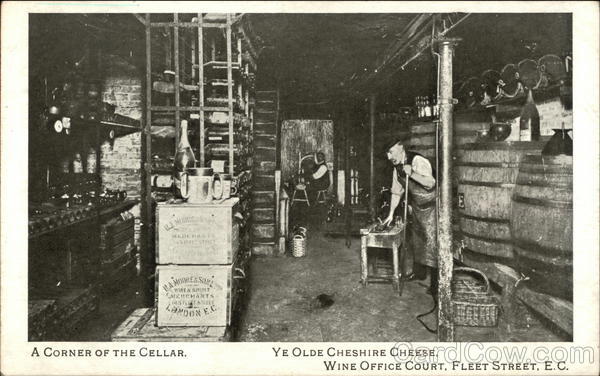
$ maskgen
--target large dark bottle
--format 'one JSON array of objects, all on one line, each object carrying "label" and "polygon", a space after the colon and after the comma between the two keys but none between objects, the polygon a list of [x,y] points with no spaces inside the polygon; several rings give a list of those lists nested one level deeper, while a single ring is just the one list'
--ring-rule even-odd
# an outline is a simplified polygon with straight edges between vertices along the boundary
[{"label": "large dark bottle", "polygon": [[188,120],[181,120],[181,134],[177,150],[175,154],[174,161],[174,179],[175,185],[178,190],[181,188],[181,174],[186,171],[186,169],[195,167],[195,157],[193,151],[189,142],[187,132],[188,124]]},{"label": "large dark bottle", "polygon": [[532,90],[530,89],[524,106],[523,107],[520,118],[520,141],[538,141],[540,137],[540,120],[539,113],[532,96]]}]

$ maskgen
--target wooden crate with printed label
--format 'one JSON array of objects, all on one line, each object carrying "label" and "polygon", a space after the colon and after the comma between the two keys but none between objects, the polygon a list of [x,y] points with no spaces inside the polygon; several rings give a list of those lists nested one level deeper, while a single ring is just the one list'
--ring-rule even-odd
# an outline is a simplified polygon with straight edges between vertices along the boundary
[{"label": "wooden crate with printed label", "polygon": [[239,198],[231,198],[222,202],[198,205],[194,204],[157,204],[156,214],[157,242],[156,263],[161,265],[174,264],[209,265],[214,264],[231,264],[235,258],[239,248],[239,220],[235,216],[238,211]]},{"label": "wooden crate with printed label", "polygon": [[246,276],[247,257],[239,257],[234,264],[226,265],[157,265],[156,274],[156,326],[226,326],[231,324],[232,318],[232,312],[239,301],[239,295],[242,290],[243,280]]}]

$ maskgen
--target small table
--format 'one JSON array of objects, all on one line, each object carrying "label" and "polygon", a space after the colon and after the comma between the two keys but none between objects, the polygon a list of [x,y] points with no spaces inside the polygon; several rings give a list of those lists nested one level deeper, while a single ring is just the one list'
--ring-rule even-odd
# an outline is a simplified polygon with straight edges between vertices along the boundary
[{"label": "small table", "polygon": [[[360,230],[361,238],[361,282],[363,286],[367,286],[368,282],[378,282],[391,281],[394,289],[402,296],[403,285],[399,269],[399,249],[403,245],[403,237],[405,229],[405,224],[397,224],[397,225],[385,231],[379,232],[374,232],[374,225],[370,228],[365,228]],[[378,274],[368,275],[368,264],[367,251],[368,247],[389,249],[392,251],[393,267],[393,274],[390,276],[376,275]]]}]

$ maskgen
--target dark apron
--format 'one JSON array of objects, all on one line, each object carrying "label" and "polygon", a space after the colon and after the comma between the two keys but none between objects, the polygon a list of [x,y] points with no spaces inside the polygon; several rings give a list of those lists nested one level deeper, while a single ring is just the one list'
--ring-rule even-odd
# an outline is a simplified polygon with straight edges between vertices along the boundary
[{"label": "dark apron", "polygon": [[[436,192],[435,187],[429,191],[413,180],[409,179],[408,196],[409,205],[412,207],[412,214],[408,220],[408,228],[409,242],[408,246],[412,249],[412,252],[408,252],[405,264],[406,271],[409,275],[412,271],[412,262],[411,257],[414,253],[414,262],[432,267],[437,268],[437,235],[435,206],[436,202]],[[398,180],[405,190],[406,176],[402,169],[402,164],[397,167]]]}]

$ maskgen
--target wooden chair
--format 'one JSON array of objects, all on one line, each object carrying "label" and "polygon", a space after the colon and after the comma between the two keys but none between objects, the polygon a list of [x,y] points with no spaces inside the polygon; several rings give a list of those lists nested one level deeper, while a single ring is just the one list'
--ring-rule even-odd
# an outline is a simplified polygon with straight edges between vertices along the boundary
[{"label": "wooden chair", "polygon": [[[295,185],[295,189],[292,196],[292,201],[290,206],[293,206],[295,202],[305,202],[309,207],[310,205],[310,201],[309,203],[308,195],[306,189],[306,185],[302,183],[299,183]],[[304,198],[300,197],[296,197],[299,192],[303,195]]]}]

